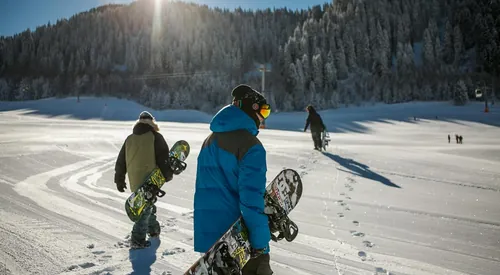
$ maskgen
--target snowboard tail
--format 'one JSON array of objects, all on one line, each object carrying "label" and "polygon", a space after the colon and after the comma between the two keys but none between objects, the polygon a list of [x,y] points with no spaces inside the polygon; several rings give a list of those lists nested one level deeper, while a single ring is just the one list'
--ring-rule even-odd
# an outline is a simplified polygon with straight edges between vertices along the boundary
[{"label": "snowboard tail", "polygon": [[321,142],[322,140],[322,148],[325,152],[326,151],[326,147],[330,144],[329,143],[331,140],[330,136],[327,130],[326,129],[322,132],[321,136],[322,136]]},{"label": "snowboard tail", "polygon": [[[252,248],[249,241],[249,234],[243,218],[240,216],[203,256],[198,259],[183,275],[212,275],[241,274],[241,270],[251,258]],[[300,176],[295,170],[289,169],[284,169],[279,173],[267,187],[264,195],[265,205],[264,211],[267,216],[271,233],[271,239],[276,242],[284,238],[289,242],[293,241],[298,233],[298,228],[296,224],[289,219],[288,215],[296,206],[301,198],[303,185]]]},{"label": "snowboard tail", "polygon": [[[298,233],[298,227],[294,222],[289,219],[288,214],[293,210],[300,200],[302,193],[302,182],[299,174],[295,170],[289,169],[285,169],[278,174],[270,185],[266,187],[265,200],[265,212],[269,218],[269,225],[271,232],[271,237],[274,242],[284,238],[289,242],[294,240]],[[278,232],[278,236],[274,235]]]},{"label": "snowboard tail", "polygon": [[[140,219],[145,208],[150,206],[156,202],[158,197],[162,197],[166,194],[161,188],[166,180],[164,176],[159,168],[155,168],[146,178],[143,184],[133,193],[129,196],[125,202],[125,208],[127,215],[131,221],[135,222]],[[183,140],[178,140],[172,147],[169,153],[169,157],[170,167],[175,175],[179,174],[187,168],[187,164],[183,161],[188,157],[190,150],[189,144]]]}]

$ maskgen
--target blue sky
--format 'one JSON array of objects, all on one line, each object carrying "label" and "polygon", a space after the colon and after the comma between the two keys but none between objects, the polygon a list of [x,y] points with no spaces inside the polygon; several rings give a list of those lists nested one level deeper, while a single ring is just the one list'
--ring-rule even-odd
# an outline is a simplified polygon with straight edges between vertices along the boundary
[{"label": "blue sky", "polygon": [[[108,3],[129,3],[134,0],[0,0],[0,36],[9,36],[23,31],[29,28],[33,31],[37,26],[47,24],[48,22],[55,23],[57,19],[64,18],[68,18],[77,13]],[[192,0],[188,1],[205,4],[213,6],[225,7],[231,9],[240,6],[245,9],[249,8],[253,9],[260,8],[286,7],[292,9],[298,9],[310,7],[312,5],[322,4],[330,1],[326,0],[276,0],[272,1],[256,0]]]}]

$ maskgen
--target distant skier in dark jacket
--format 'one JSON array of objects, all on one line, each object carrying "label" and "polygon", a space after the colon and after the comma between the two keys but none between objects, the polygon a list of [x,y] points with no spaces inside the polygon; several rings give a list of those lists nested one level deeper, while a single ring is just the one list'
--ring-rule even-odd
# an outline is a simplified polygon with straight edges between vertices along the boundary
[{"label": "distant skier in dark jacket", "polygon": [[[148,112],[144,111],[140,115],[133,129],[133,133],[127,137],[119,153],[115,166],[115,170],[114,181],[119,192],[124,192],[126,188],[125,177],[127,173],[130,185],[130,191],[135,192],[142,184],[144,180],[152,170],[158,167],[168,182],[173,179],[173,172],[170,167],[169,160],[169,148],[164,138],[159,132],[159,127],[156,123],[154,117]],[[160,236],[160,226],[156,218],[156,206],[145,209],[141,219],[134,224],[131,236],[131,248],[142,248],[150,246],[150,242],[146,240],[146,232],[152,237]]]},{"label": "distant skier in dark jacket", "polygon": [[323,122],[321,117],[316,111],[312,105],[308,105],[310,106],[307,106],[306,110],[309,114],[307,118],[304,130],[305,133],[310,124],[312,138],[314,143],[314,149],[317,150],[321,150],[321,135],[322,133],[326,128]]}]

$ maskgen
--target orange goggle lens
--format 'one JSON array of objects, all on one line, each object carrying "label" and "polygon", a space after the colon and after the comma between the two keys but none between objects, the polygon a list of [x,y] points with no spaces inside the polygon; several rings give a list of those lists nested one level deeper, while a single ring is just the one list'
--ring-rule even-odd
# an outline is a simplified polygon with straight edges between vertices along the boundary
[{"label": "orange goggle lens", "polygon": [[260,111],[259,112],[261,116],[265,119],[269,116],[271,112],[271,108],[269,104],[264,104],[260,107]]}]

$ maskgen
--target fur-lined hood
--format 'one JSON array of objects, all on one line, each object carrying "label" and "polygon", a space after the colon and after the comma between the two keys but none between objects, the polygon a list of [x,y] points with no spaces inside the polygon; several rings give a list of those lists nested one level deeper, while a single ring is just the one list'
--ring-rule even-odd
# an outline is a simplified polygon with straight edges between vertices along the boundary
[{"label": "fur-lined hood", "polygon": [[[160,130],[158,125],[155,120],[147,119],[139,119],[136,122],[135,126],[134,124],[134,133],[138,134],[142,134],[148,131],[148,130],[152,128],[154,131],[159,132]],[[143,127],[147,125],[151,127]]]}]

